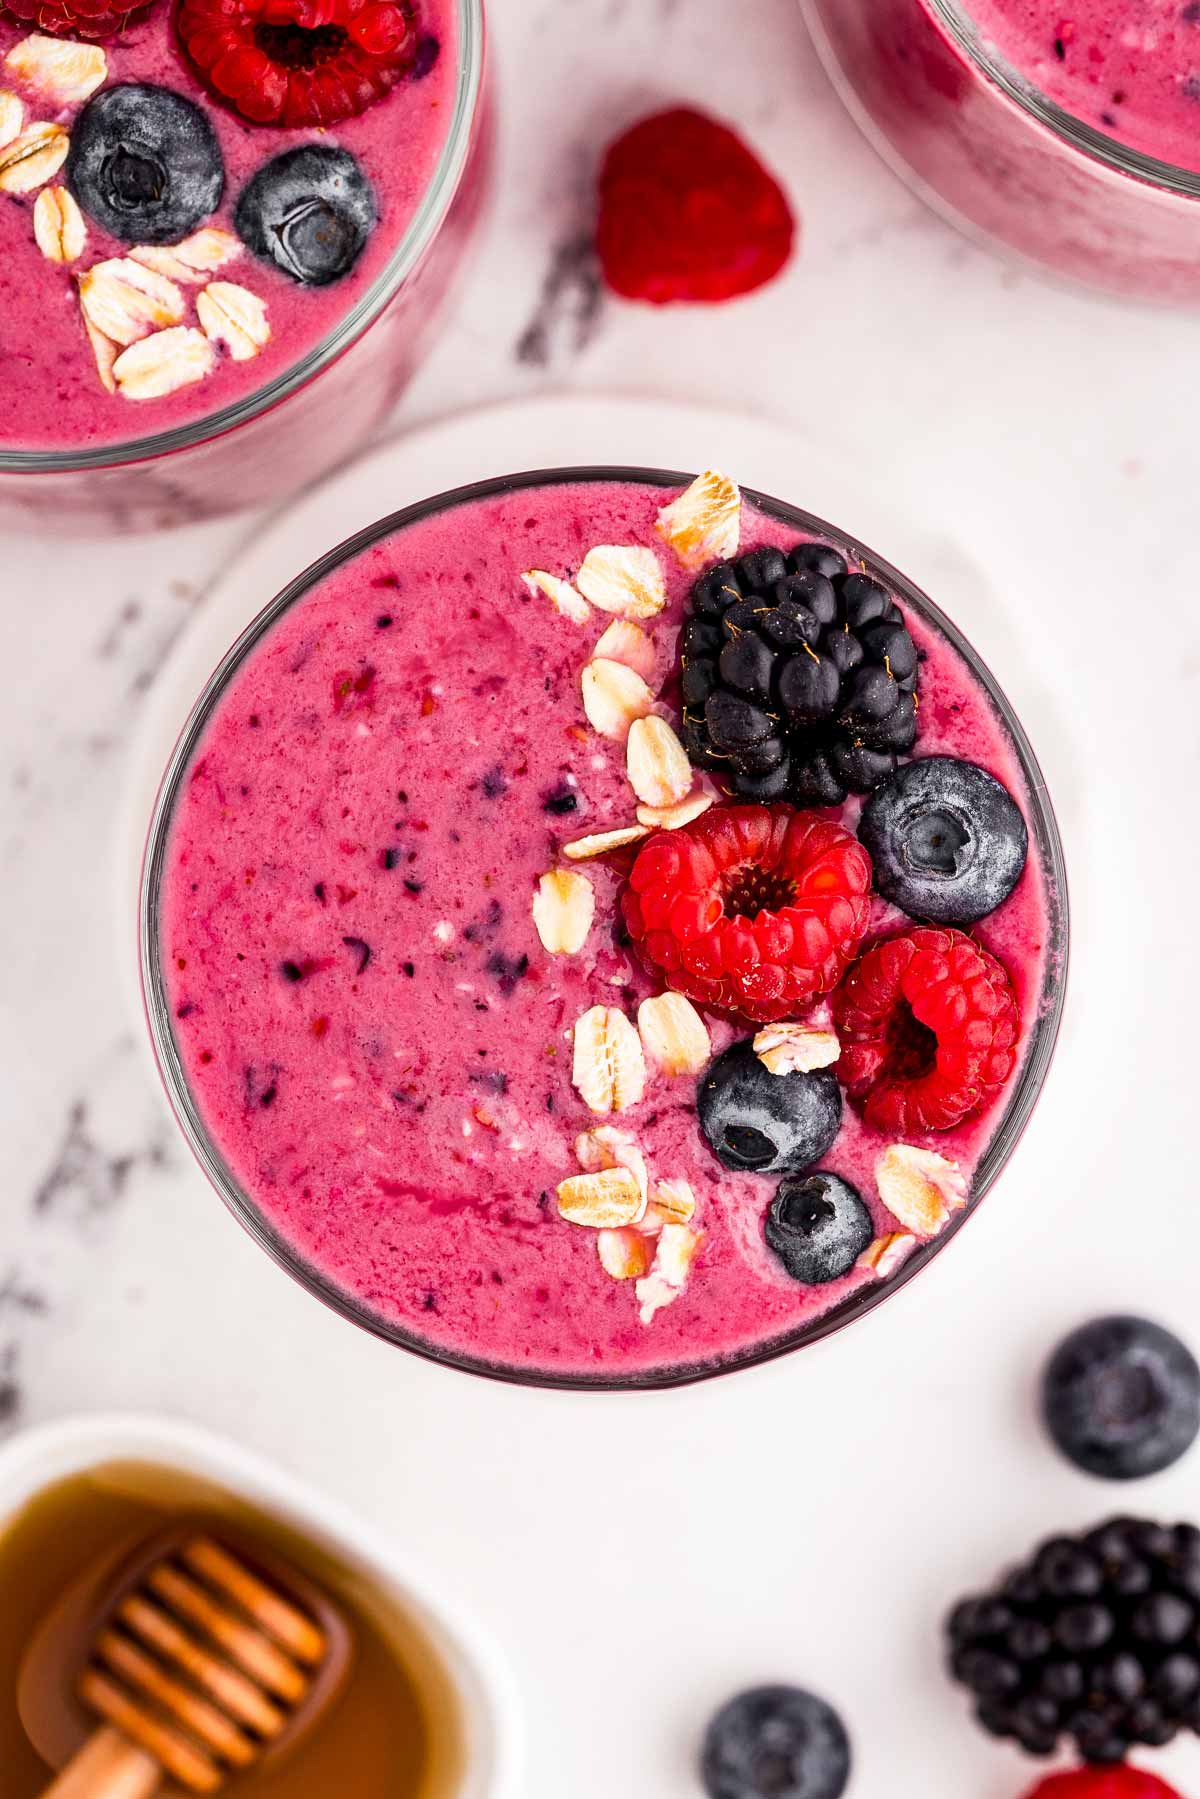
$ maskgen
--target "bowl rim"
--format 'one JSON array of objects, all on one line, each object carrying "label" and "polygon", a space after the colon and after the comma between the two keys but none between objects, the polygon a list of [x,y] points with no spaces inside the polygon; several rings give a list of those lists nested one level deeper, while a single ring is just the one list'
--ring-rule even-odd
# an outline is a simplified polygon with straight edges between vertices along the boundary
[{"label": "bowl rim", "polygon": [[0,475],[75,474],[129,466],[210,444],[263,415],[305,387],[362,338],[421,263],[442,228],[466,172],[483,107],[485,60],[484,0],[454,0],[458,41],[458,59],[453,108],[438,162],[399,243],[366,292],[311,349],[261,387],[226,406],[169,429],[87,449],[25,449],[0,444]]},{"label": "bowl rim", "polygon": [[849,546],[864,568],[896,593],[899,601],[945,637],[990,698],[1015,753],[1027,786],[1031,835],[1037,845],[1046,886],[1050,928],[1039,1009],[1020,1069],[979,1162],[967,1203],[938,1234],[914,1250],[894,1274],[861,1287],[813,1320],[725,1358],[613,1373],[529,1369],[438,1346],[372,1312],[294,1251],[240,1187],[205,1126],[186,1079],[156,952],[162,883],[174,804],[192,756],[229,681],[282,614],[337,568],[391,534],[447,509],[534,488],[591,483],[625,483],[677,492],[695,477],[677,471],[605,465],[531,470],[469,483],[400,509],[349,537],[296,576],[243,629],[206,682],[176,742],[160,784],[147,830],[138,905],[138,955],[143,1009],[158,1070],[172,1111],[196,1159],[227,1208],[274,1261],[326,1306],[372,1334],[436,1364],[517,1386],[574,1391],[651,1391],[679,1387],[760,1365],[824,1339],[879,1307],[944,1251],[978,1208],[1011,1157],[1041,1094],[1057,1045],[1066,998],[1070,955],[1070,905],[1064,848],[1044,776],[1021,722],[984,660],[936,603],[883,557],[821,518],[749,487],[741,491],[750,504],[805,534]]},{"label": "bowl rim", "polygon": [[459,1799],[520,1799],[524,1758],[523,1712],[513,1672],[491,1635],[459,1600],[438,1592],[436,1581],[406,1558],[385,1534],[335,1496],[225,1434],[169,1415],[131,1411],[107,1411],[69,1416],[28,1426],[0,1445],[0,1536],[24,1506],[57,1480],[114,1463],[147,1462],[194,1475],[278,1515],[304,1535],[320,1539],[365,1576],[384,1579],[427,1636],[461,1702],[468,1741],[468,1759],[459,1787]]},{"label": "bowl rim", "polygon": [[1104,165],[1114,173],[1190,199],[1200,198],[1200,172],[1137,150],[1092,125],[1049,98],[983,41],[968,9],[971,0],[923,0],[936,22],[945,32],[961,55],[1025,114],[1075,150]]}]

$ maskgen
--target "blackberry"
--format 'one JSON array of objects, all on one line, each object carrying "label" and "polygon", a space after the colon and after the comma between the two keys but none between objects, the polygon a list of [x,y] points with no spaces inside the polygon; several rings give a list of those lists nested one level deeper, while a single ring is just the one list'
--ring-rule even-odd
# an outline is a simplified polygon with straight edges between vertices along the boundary
[{"label": "blackberry", "polygon": [[803,806],[841,805],[851,793],[869,793],[894,771],[916,741],[919,653],[898,606],[885,588],[862,572],[850,573],[844,556],[828,545],[806,541],[787,554],[777,549],[761,549],[709,568],[695,583],[681,641],[684,743],[693,765],[715,772],[741,797],[764,801],[786,799]]},{"label": "blackberry", "polygon": [[961,1601],[947,1622],[951,1674],[974,1695],[976,1718],[991,1735],[1013,1739],[1030,1754],[1050,1756],[1065,1737],[1088,1763],[1119,1763],[1134,1744],[1163,1745],[1182,1728],[1200,1731],[1200,1529],[1186,1523],[1170,1527],[1121,1516],[1078,1537],[1060,1536],[1043,1543],[1029,1562],[1011,1571],[993,1591]]}]

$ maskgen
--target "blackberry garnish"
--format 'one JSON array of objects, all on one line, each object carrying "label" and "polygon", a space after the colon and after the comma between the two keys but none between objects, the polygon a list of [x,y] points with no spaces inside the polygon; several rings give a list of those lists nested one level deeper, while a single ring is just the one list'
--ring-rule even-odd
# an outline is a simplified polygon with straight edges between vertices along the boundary
[{"label": "blackberry garnish", "polygon": [[1134,1744],[1165,1745],[1182,1728],[1200,1731],[1200,1529],[1186,1523],[1168,1527],[1132,1518],[1117,1518],[1079,1537],[1060,1536],[1043,1543],[1030,1562],[1011,1571],[993,1591],[961,1601],[948,1620],[951,1673],[974,1695],[977,1719],[991,1735],[1013,1739],[1032,1755],[1051,1755],[1065,1737],[1088,1763],[1121,1762]]},{"label": "blackberry garnish", "polygon": [[850,573],[844,557],[827,544],[799,543],[788,556],[778,549],[758,550],[708,569],[695,584],[681,642],[685,748],[693,764],[722,776],[737,795],[758,800],[786,799],[805,806],[842,804],[850,793],[868,793],[896,769],[898,757],[912,750],[917,734],[918,651],[898,606],[884,587],[861,572]]}]

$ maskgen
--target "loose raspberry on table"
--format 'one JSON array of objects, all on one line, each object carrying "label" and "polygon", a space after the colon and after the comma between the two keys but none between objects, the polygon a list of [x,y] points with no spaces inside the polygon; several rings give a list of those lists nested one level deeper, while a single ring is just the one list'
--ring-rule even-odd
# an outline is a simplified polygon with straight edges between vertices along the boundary
[{"label": "loose raspberry on table", "polygon": [[405,0],[181,0],[177,14],[178,33],[191,59],[212,89],[252,123],[292,127],[329,125],[369,109],[412,66],[419,43],[414,7]]},{"label": "loose raspberry on table", "polygon": [[1026,1795],[1026,1799],[1182,1799],[1177,1791],[1155,1775],[1126,1763],[1115,1767],[1085,1767],[1056,1774],[1044,1779]]},{"label": "loose raspberry on table", "polygon": [[717,806],[687,826],[653,835],[637,855],[622,901],[625,924],[645,959],[663,973],[669,987],[709,1007],[765,1023],[793,1016],[836,986],[858,947],[870,917],[871,863],[866,851],[847,830],[819,815],[779,806]]},{"label": "loose raspberry on table", "polygon": [[707,115],[681,107],[644,119],[610,146],[600,174],[597,247],[605,279],[614,291],[627,298],[659,304],[682,301],[718,303],[749,292],[772,280],[790,260],[797,228],[783,189],[736,134]]},{"label": "loose raspberry on table", "polygon": [[983,1106],[1007,1082],[1015,1063],[1019,1023],[1018,1003],[1006,968],[993,956],[961,931],[920,928],[871,946],[852,969],[833,999],[834,1023],[843,1047],[836,1071],[849,1096],[860,1105],[867,1123],[884,1133],[949,1130]]},{"label": "loose raspberry on table", "polygon": [[146,10],[151,0],[94,0],[0,0],[0,17],[7,15],[40,32],[95,41],[107,40],[121,33],[137,14]]}]

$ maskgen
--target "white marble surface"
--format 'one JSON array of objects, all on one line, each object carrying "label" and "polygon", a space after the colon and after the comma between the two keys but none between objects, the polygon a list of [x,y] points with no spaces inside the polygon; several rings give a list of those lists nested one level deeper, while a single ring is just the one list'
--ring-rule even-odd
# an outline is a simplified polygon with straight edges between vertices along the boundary
[{"label": "white marble surface", "polygon": [[[1016,1798],[1028,1767],[975,1734],[938,1668],[937,1620],[945,1602],[1045,1529],[1090,1521],[1116,1505],[1200,1516],[1200,1455],[1141,1490],[1113,1495],[1056,1462],[1032,1422],[1031,1381],[1058,1332],[1097,1307],[1141,1308],[1196,1333],[1194,1029],[1200,959],[1189,919],[1200,868],[1196,820],[1200,551],[1196,535],[1197,325],[1048,288],[1002,267],[928,217],[858,139],[823,81],[790,0],[756,0],[735,27],[718,0],[496,0],[494,38],[503,119],[499,196],[459,315],[396,419],[397,430],[471,403],[556,389],[648,392],[739,405],[822,436],[897,508],[966,545],[987,576],[960,617],[1029,722],[1058,802],[1073,873],[1077,925],[1073,997],[1052,1087],[1005,1182],[939,1268],[840,1341],[764,1370],[675,1395],[613,1400],[508,1391],[427,1368],[355,1333],[287,1282],[235,1228],[190,1166],[134,1040],[120,985],[131,920],[111,918],[112,864],[128,749],[165,653],[254,519],[96,545],[14,538],[0,546],[0,868],[0,1431],[77,1409],[155,1407],[230,1431],[338,1492],[458,1585],[506,1643],[530,1713],[530,1799],[694,1795],[693,1744],[710,1706],[738,1683],[772,1676],[810,1681],[842,1707],[857,1740],[855,1799]],[[805,218],[803,250],[788,275],[766,294],[717,314],[593,306],[586,283],[542,304],[557,253],[586,230],[589,167],[613,128],[649,106],[684,97],[737,120],[784,176]],[[1200,1750],[1193,1740],[1156,1763],[1200,1791]]]}]

